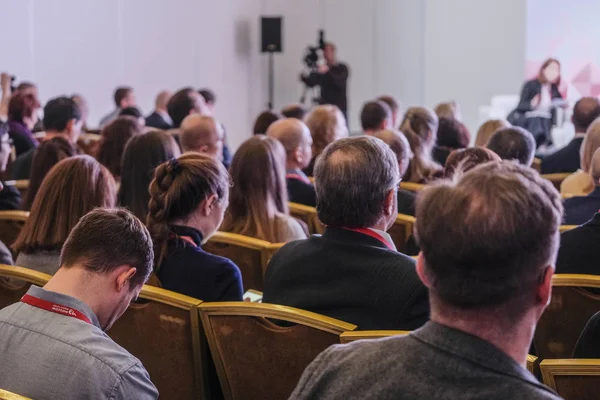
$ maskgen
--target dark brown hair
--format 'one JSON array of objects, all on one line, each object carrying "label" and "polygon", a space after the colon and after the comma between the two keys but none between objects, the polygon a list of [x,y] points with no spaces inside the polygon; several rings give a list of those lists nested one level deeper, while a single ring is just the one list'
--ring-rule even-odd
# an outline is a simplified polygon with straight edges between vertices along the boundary
[{"label": "dark brown hair", "polygon": [[439,118],[437,134],[437,146],[453,149],[464,148],[468,146],[470,141],[470,133],[464,124],[454,119],[450,119],[445,117]]},{"label": "dark brown hair", "polygon": [[287,107],[283,108],[281,113],[284,117],[289,118],[294,118],[298,119],[303,120],[306,115],[307,112],[303,105],[299,104],[292,104],[294,105],[285,106]]},{"label": "dark brown hair", "polygon": [[[549,58],[543,62],[538,72],[537,78],[539,82],[543,84],[548,83],[545,76],[543,72],[550,64],[555,63],[558,65],[560,71],[561,65],[559,61],[557,59],[553,58]],[[553,85],[559,86],[561,82],[561,77],[559,72],[559,75],[556,82],[552,82]]]},{"label": "dark brown hair", "polygon": [[496,161],[501,161],[501,158],[494,152],[488,149],[480,147],[474,147],[476,148],[457,149],[451,152],[447,159],[444,170],[444,178],[452,178],[457,170],[465,173],[479,165],[489,162]]},{"label": "dark brown hair", "polygon": [[25,118],[29,118],[33,116],[36,110],[40,108],[40,104],[34,94],[28,94],[20,92],[16,92],[10,99],[8,106],[8,119],[12,121],[23,123]]},{"label": "dark brown hair", "polygon": [[286,154],[282,144],[278,140],[258,134],[242,144],[234,156],[230,168],[233,185],[231,191],[229,207],[225,215],[221,230],[257,238],[275,243],[285,241],[280,236],[276,222],[276,213],[288,214],[288,198],[285,177],[285,166]]},{"label": "dark brown hair", "polygon": [[534,287],[540,282],[543,269],[555,262],[559,241],[559,227],[561,223],[563,208],[560,195],[550,182],[542,178],[535,170],[512,162],[500,161],[481,165],[452,181],[446,180],[423,189],[417,200],[415,234],[424,258],[426,275],[431,285],[430,294],[450,307],[461,309],[484,309],[490,307],[506,306],[506,310],[514,316],[520,315],[534,299]]},{"label": "dark brown hair", "polygon": [[102,129],[98,152],[96,157],[99,162],[106,167],[112,173],[116,180],[119,180],[121,175],[121,162],[126,144],[133,137],[142,133],[142,128],[135,117],[127,116],[121,116],[111,122]]},{"label": "dark brown hair", "polygon": [[189,87],[181,89],[171,96],[167,104],[167,111],[173,122],[173,128],[179,128],[182,122],[190,113],[190,112],[196,108],[198,100],[196,96],[200,97],[204,103],[204,98],[192,88]]},{"label": "dark brown hair", "polygon": [[53,167],[43,181],[32,205],[30,215],[13,246],[15,252],[31,253],[42,250],[58,250],[62,247],[70,232],[82,216],[97,207],[113,207],[115,200],[115,182],[109,171],[90,156],[84,155],[66,158]]},{"label": "dark brown hair", "polygon": [[125,209],[107,209],[98,208],[88,213],[82,217],[72,230],[65,242],[61,252],[60,263],[61,267],[68,268],[78,265],[97,274],[109,274],[120,266],[127,265],[136,269],[136,273],[130,280],[130,290],[146,282],[152,271],[153,251],[151,238],[148,231],[142,222]]},{"label": "dark brown hair", "polygon": [[281,119],[281,116],[271,111],[265,111],[260,113],[256,119],[253,128],[253,134],[265,134],[270,125],[277,120]]},{"label": "dark brown hair", "polygon": [[377,130],[382,128],[381,125],[386,119],[391,118],[392,110],[385,102],[377,100],[368,102],[363,105],[360,116],[362,129],[366,131],[369,130]]},{"label": "dark brown hair", "polygon": [[42,142],[35,150],[31,167],[31,173],[29,181],[29,186],[26,195],[23,200],[22,207],[23,210],[30,210],[42,182],[50,170],[58,163],[64,159],[76,155],[76,150],[70,141],[61,136],[58,136]]},{"label": "dark brown hair", "polygon": [[125,99],[126,99],[129,94],[133,92],[133,89],[130,87],[119,87],[115,90],[114,95],[114,101],[117,108],[121,108],[121,102]]},{"label": "dark brown hair", "polygon": [[155,261],[154,269],[157,273],[161,263],[166,256],[167,243],[169,235],[169,224],[176,219],[185,219],[197,209],[201,203],[215,193],[220,201],[226,197],[230,183],[229,174],[221,163],[206,155],[197,153],[190,153],[164,163],[157,167],[150,188],[149,212],[147,218],[147,226],[151,233],[154,244]]}]

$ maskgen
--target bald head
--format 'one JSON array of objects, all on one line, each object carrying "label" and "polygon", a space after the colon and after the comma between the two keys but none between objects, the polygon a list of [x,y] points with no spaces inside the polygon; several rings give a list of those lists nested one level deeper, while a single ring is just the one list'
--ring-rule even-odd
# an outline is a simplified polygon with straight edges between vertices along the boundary
[{"label": "bald head", "polygon": [[167,91],[168,90],[164,90],[160,92],[159,92],[156,98],[155,103],[155,109],[163,112],[167,112],[167,105],[169,100],[171,96],[171,92]]},{"label": "bald head", "polygon": [[402,132],[395,130],[381,130],[372,135],[379,139],[380,139],[388,145],[396,155],[400,171],[400,176],[404,176],[411,160],[413,156],[408,140]]},{"label": "bald head", "polygon": [[573,109],[572,121],[577,133],[585,133],[593,121],[600,116],[600,103],[597,98],[591,97],[582,97],[575,105]]},{"label": "bald head", "polygon": [[222,162],[223,131],[220,123],[212,117],[199,114],[191,114],[182,121],[180,128],[180,137],[182,148],[184,152],[193,152],[204,153]]},{"label": "bald head", "polygon": [[281,142],[286,150],[288,169],[301,169],[306,168],[310,162],[312,155],[311,147],[312,145],[312,138],[309,130],[305,123],[295,118],[286,118],[277,121],[270,125],[265,135],[276,139]]}]

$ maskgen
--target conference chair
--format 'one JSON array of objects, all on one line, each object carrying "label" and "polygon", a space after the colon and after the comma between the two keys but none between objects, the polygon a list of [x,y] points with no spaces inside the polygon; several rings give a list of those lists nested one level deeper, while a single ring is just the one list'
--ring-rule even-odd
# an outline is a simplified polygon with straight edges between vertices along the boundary
[{"label": "conference chair", "polygon": [[20,193],[23,199],[26,195],[27,191],[29,187],[29,180],[9,180],[4,182],[5,187],[6,186],[14,186]]},{"label": "conference chair", "polygon": [[600,359],[553,359],[542,361],[540,365],[543,383],[557,392],[560,396],[566,400],[590,400],[599,398],[600,374]]},{"label": "conference chair", "polygon": [[253,289],[263,291],[264,274],[267,268],[268,264],[274,253],[282,247],[285,243],[273,243],[241,235],[223,232],[216,232],[203,246],[204,250],[210,253],[228,258],[234,262],[241,270],[244,290]]},{"label": "conference chair", "polygon": [[1,389],[0,390],[0,400],[31,400],[31,399],[14,393]]},{"label": "conference chair", "polygon": [[[204,303],[199,306],[203,326],[208,343],[218,374],[225,400],[284,399],[289,397],[304,370],[317,355],[330,346],[338,343],[340,333],[357,329],[354,325],[306,311],[279,305],[238,302]],[[270,320],[275,320],[293,324],[285,327],[277,325]]]},{"label": "conference chair", "polygon": [[554,185],[556,189],[560,191],[560,187],[565,178],[571,174],[569,173],[554,173],[552,174],[542,174],[541,177],[549,181]]},{"label": "conference chair", "polygon": [[417,193],[425,187],[425,185],[423,184],[414,183],[410,182],[401,182],[399,187],[401,189]]},{"label": "conference chair", "polygon": [[578,225],[561,225],[559,228],[559,232],[561,233],[578,227]]},{"label": "conference chair", "polygon": [[401,335],[405,335],[410,333],[410,331],[392,330],[367,330],[363,331],[357,331],[343,332],[340,336],[340,344],[346,344],[360,340],[379,339],[394,336]]},{"label": "conference chair", "polygon": [[[0,211],[0,241],[4,243],[8,248],[15,242],[29,215],[29,212],[23,211],[16,211],[12,210],[10,211]],[[14,253],[13,258],[16,256]]]},{"label": "conference chair", "polygon": [[107,333],[113,340],[140,360],[148,372],[159,392],[162,399],[210,399],[210,390],[208,380],[208,365],[206,344],[202,334],[198,314],[198,305],[203,301],[160,288],[144,285],[136,303],[132,303],[122,317],[118,319]]},{"label": "conference chair", "polygon": [[296,203],[289,202],[288,206],[289,206],[290,215],[293,217],[302,221],[307,225],[310,234],[323,234],[325,226],[320,221],[318,218],[316,208]]},{"label": "conference chair", "polygon": [[533,342],[538,356],[541,360],[568,358],[572,356],[577,341],[587,322],[600,308],[600,295],[588,289],[600,289],[600,276],[593,275],[560,274],[553,276],[552,285],[552,300],[538,322]]},{"label": "conference chair", "polygon": [[52,276],[27,268],[5,265],[0,265],[0,309],[20,301],[21,297],[27,292],[32,284],[39,286],[44,286]]},{"label": "conference chair", "polygon": [[94,156],[96,155],[101,138],[101,136],[97,134],[85,133],[80,135],[77,141],[77,147],[82,150],[85,154],[89,155]]},{"label": "conference chair", "polygon": [[540,369],[539,365],[541,360],[537,357],[529,354],[528,353],[526,362],[526,366],[529,372],[531,372],[539,381],[541,377],[540,373]]},{"label": "conference chair", "polygon": [[414,225],[416,221],[415,217],[407,215],[402,214],[398,214],[393,226],[388,230],[388,234],[390,235],[396,247],[399,252],[405,252],[406,248],[406,243],[413,233]]}]

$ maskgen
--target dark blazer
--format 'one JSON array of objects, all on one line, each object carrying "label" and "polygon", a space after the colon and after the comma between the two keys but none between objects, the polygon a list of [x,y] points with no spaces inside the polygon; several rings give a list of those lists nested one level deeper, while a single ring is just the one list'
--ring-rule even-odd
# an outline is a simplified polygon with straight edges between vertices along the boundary
[{"label": "dark blazer", "polygon": [[309,87],[320,86],[321,90],[321,97],[318,102],[321,104],[331,104],[337,106],[345,116],[347,111],[347,83],[349,75],[349,69],[347,65],[342,63],[338,63],[329,67],[329,71],[325,74],[321,74],[317,72],[313,72],[307,77],[303,78],[304,83]]},{"label": "dark blazer", "polygon": [[447,159],[450,154],[454,149],[448,148],[450,147],[440,146],[435,146],[432,151],[432,156],[434,160],[442,166],[445,166]]},{"label": "dark blazer", "polygon": [[573,355],[573,358],[600,358],[600,340],[597,339],[600,337],[600,312],[598,312],[589,320],[581,334],[576,345]]},{"label": "dark blazer", "polygon": [[[288,170],[286,178],[289,201],[292,202],[309,206],[316,207],[316,194],[314,186],[310,182],[304,181],[308,179],[305,174],[301,171]],[[292,175],[297,175],[305,179],[298,179]]]},{"label": "dark blazer", "polygon": [[15,186],[3,184],[3,188],[0,192],[0,211],[20,210],[21,202],[21,196],[19,190],[14,187]]},{"label": "dark blazer", "polygon": [[415,215],[415,208],[416,194],[407,190],[399,189],[397,194],[398,204],[398,213],[413,216]]},{"label": "dark blazer", "polygon": [[568,173],[577,171],[580,167],[580,150],[584,137],[576,137],[569,142],[566,146],[543,158],[541,166],[541,174],[560,173]]},{"label": "dark blazer", "polygon": [[17,157],[24,153],[38,146],[38,142],[35,138],[32,132],[24,125],[18,122],[13,121],[9,121],[8,124],[9,129],[8,133],[14,144]]},{"label": "dark blazer", "polygon": [[600,213],[596,213],[591,220],[579,227],[565,232],[561,234],[560,246],[556,266],[556,274],[585,274],[600,275],[600,246],[597,245],[600,243]]},{"label": "dark blazer", "polygon": [[317,157],[313,157],[310,162],[308,166],[303,171],[303,173],[310,177],[313,177],[314,175],[314,169]]},{"label": "dark blazer", "polygon": [[[507,120],[512,124],[518,126],[524,126],[526,121],[525,118],[525,112],[532,111],[531,102],[535,96],[540,94],[541,92],[542,85],[537,78],[532,80],[525,82],[522,88],[519,102],[516,109],[514,110],[508,115]],[[562,98],[557,85],[553,84],[551,87],[551,98],[553,99]]]},{"label": "dark blazer", "polygon": [[155,111],[154,110],[151,114],[146,117],[146,126],[155,128],[163,130],[167,130],[172,128],[172,125],[165,121],[162,116]]},{"label": "dark blazer", "polygon": [[423,325],[429,318],[428,293],[416,274],[415,261],[401,253],[390,250],[378,240],[362,233],[337,228],[327,227],[323,236],[315,235],[307,239],[288,243],[272,257],[265,275],[263,302],[290,306],[317,313],[358,325],[360,330],[385,329],[413,330]]},{"label": "dark blazer", "polygon": [[594,190],[586,196],[580,196],[569,198],[564,201],[565,225],[580,225],[585,223],[591,219],[600,208],[600,187],[596,186]]},{"label": "dark blazer", "polygon": [[[167,255],[161,264],[157,275],[163,288],[206,301],[242,301],[243,291],[241,273],[239,269],[231,260],[205,252],[201,247],[202,235],[199,231],[189,227],[172,225],[170,229],[175,236],[169,240],[168,245]],[[194,241],[195,246],[180,238],[187,237]]]},{"label": "dark blazer", "polygon": [[15,161],[11,165],[10,175],[12,180],[26,180],[30,178],[31,170],[32,165],[35,151],[35,148],[28,151],[17,157]]}]

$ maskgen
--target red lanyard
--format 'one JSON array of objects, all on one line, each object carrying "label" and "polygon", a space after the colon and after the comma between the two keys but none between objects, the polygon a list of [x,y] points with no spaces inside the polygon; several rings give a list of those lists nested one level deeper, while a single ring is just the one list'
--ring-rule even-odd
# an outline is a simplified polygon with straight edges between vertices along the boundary
[{"label": "red lanyard", "polygon": [[382,243],[389,249],[395,251],[396,251],[395,246],[392,244],[388,242],[388,240],[381,235],[374,231],[366,228],[342,228],[344,229],[364,234],[376,239]]},{"label": "red lanyard", "polygon": [[67,316],[75,318],[91,324],[90,319],[84,314],[77,310],[70,307],[54,303],[26,294],[21,298],[21,302],[32,306],[38,308],[48,311]]},{"label": "red lanyard", "polygon": [[287,174],[286,175],[286,179],[294,179],[299,180],[307,184],[311,184],[310,180],[307,178],[298,174],[293,173],[289,173]]}]

